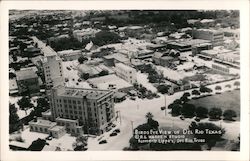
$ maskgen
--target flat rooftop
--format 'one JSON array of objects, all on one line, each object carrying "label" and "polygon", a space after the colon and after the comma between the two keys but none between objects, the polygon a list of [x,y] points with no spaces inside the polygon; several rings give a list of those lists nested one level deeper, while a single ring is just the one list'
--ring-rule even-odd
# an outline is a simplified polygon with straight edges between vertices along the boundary
[{"label": "flat rooftop", "polygon": [[115,66],[119,68],[121,68],[125,70],[135,70],[135,69],[122,63],[116,63]]},{"label": "flat rooftop", "polygon": [[108,75],[96,78],[89,79],[88,82],[96,86],[97,88],[102,89],[109,89],[110,84],[111,85],[114,85],[115,89],[120,89],[129,87],[133,86],[131,84],[120,78],[113,74],[112,75]]},{"label": "flat rooftop", "polygon": [[108,90],[92,89],[76,88],[65,87],[65,88],[62,86],[58,86],[54,88],[61,88],[60,90],[60,94],[58,91],[58,94],[59,96],[74,97],[80,98],[85,97],[88,99],[98,99],[112,92],[113,91]]},{"label": "flat rooftop", "polygon": [[16,71],[16,77],[17,81],[22,80],[30,79],[34,78],[38,78],[37,74],[36,74],[32,68],[28,68],[28,69]]},{"label": "flat rooftop", "polygon": [[65,127],[63,126],[59,126],[57,125],[52,127],[48,130],[53,131],[59,131],[63,129],[65,129]]},{"label": "flat rooftop", "polygon": [[51,122],[51,121],[38,118],[37,121],[35,121],[33,120],[29,122],[30,124],[42,126],[51,127],[55,126],[57,124],[55,122]]}]

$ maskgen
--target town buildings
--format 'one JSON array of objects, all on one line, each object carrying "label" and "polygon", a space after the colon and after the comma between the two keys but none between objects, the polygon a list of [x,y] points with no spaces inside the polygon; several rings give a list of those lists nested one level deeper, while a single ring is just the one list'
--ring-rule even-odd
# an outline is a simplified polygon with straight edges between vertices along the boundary
[{"label": "town buildings", "polygon": [[80,50],[75,50],[71,49],[69,50],[65,50],[57,52],[60,57],[65,61],[69,61],[76,60],[80,57],[82,56],[82,51]]},{"label": "town buildings", "polygon": [[109,90],[88,89],[72,88],[65,87],[60,85],[61,86],[54,87],[49,98],[50,100],[50,104],[52,116],[52,121],[60,122],[59,125],[66,126],[66,130],[75,135],[84,133],[83,132],[84,129],[86,133],[103,133],[113,120],[114,118],[114,97],[113,99],[114,92]]},{"label": "town buildings", "polygon": [[198,39],[210,40],[213,46],[219,46],[223,45],[224,33],[222,31],[207,29],[196,29],[194,30],[193,31],[193,38]]},{"label": "town buildings", "polygon": [[16,77],[18,89],[19,93],[27,92],[31,94],[38,93],[40,90],[39,86],[38,77],[37,75],[32,68],[28,68],[28,69],[16,71]]},{"label": "town buildings", "polygon": [[131,67],[121,63],[117,63],[116,65],[115,63],[115,67],[116,75],[118,76],[130,83],[133,84],[137,82],[136,74],[136,70],[135,69]]},{"label": "town buildings", "polygon": [[95,34],[99,32],[100,30],[93,29],[91,28],[86,28],[88,29],[77,30],[73,31],[73,37],[77,39],[78,41],[82,42],[83,40],[95,37]]}]

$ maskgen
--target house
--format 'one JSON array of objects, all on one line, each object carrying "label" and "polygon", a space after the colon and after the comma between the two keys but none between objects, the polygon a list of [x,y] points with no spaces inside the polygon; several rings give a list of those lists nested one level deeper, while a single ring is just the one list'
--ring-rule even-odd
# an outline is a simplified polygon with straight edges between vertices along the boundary
[{"label": "house", "polygon": [[152,58],[155,64],[163,66],[170,66],[175,59],[173,57],[169,56],[170,52],[171,51],[169,51],[164,53],[156,52],[155,52]]},{"label": "house", "polygon": [[115,91],[127,93],[129,90],[133,89],[133,85],[124,80],[119,77],[118,77],[114,74],[110,74],[112,75],[100,76],[102,77],[92,78],[87,80],[89,84],[96,88],[104,90],[113,90]]},{"label": "house", "polygon": [[129,57],[128,59],[125,55],[118,53],[113,53],[115,54],[111,54],[103,57],[104,61],[104,64],[107,66],[115,66],[115,63],[120,63],[129,64],[130,62]]},{"label": "house", "polygon": [[136,70],[135,69],[131,67],[121,63],[117,63],[116,65],[115,63],[115,67],[116,75],[120,77],[130,83],[133,84],[137,82]]},{"label": "house", "polygon": [[18,88],[19,93],[27,92],[31,94],[38,93],[40,91],[38,77],[37,75],[32,68],[26,68],[28,69],[17,71],[16,73],[16,77]]}]

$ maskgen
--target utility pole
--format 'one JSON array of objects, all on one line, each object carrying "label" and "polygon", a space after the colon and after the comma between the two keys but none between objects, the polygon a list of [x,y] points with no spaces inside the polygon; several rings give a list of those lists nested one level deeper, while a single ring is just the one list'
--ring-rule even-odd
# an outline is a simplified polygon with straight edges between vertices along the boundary
[{"label": "utility pole", "polygon": [[164,95],[165,105],[165,117],[167,113],[167,112],[166,99],[166,95]]},{"label": "utility pole", "polygon": [[133,123],[133,121],[131,121],[132,134],[134,134]]}]

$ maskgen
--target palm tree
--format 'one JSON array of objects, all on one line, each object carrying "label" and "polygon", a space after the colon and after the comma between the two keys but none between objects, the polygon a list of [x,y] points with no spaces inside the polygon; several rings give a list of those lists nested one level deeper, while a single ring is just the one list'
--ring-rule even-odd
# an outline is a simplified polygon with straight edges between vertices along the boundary
[{"label": "palm tree", "polygon": [[145,117],[148,119],[148,120],[153,118],[153,114],[150,112],[148,112]]}]

